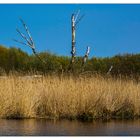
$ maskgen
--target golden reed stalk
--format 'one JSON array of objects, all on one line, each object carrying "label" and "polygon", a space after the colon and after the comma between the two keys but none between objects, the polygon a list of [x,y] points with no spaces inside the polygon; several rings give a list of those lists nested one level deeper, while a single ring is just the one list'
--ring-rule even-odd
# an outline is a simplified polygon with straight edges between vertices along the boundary
[{"label": "golden reed stalk", "polygon": [[95,119],[102,118],[100,119],[119,118],[130,118],[139,117],[140,113],[140,83],[137,83],[133,80],[127,80],[108,78],[104,78],[100,76],[97,76],[89,78],[76,78],[68,77],[48,76],[38,77],[40,78],[32,77],[19,77],[14,75],[12,76],[8,76],[0,78],[0,118],[53,118],[57,119],[61,118],[76,119]]}]

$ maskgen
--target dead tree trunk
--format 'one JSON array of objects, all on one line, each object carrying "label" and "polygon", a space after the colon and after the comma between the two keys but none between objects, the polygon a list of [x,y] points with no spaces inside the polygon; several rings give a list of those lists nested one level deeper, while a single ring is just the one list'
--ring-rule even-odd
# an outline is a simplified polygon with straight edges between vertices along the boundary
[{"label": "dead tree trunk", "polygon": [[113,68],[113,65],[111,65],[107,73],[108,76],[111,72]]},{"label": "dead tree trunk", "polygon": [[75,39],[76,29],[77,24],[80,22],[84,15],[83,14],[80,18],[79,16],[80,10],[77,10],[79,11],[75,14],[72,14],[71,19],[71,23],[72,37],[72,41],[71,56],[71,61],[68,69],[73,72],[74,72],[74,66],[76,55],[76,49],[75,45],[76,43]]},{"label": "dead tree trunk", "polygon": [[83,56],[82,65],[82,71],[83,73],[84,69],[85,64],[87,61],[90,51],[90,47],[88,45],[87,48],[84,58]]},{"label": "dead tree trunk", "polygon": [[72,49],[71,54],[72,56],[71,61],[72,66],[73,65],[75,61],[75,55],[76,51],[75,44],[75,18],[73,13],[71,18],[72,30]]}]

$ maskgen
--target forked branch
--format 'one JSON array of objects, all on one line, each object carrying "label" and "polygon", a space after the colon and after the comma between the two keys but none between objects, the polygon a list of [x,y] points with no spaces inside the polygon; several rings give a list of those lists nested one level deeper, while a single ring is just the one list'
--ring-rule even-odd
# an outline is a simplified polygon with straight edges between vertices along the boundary
[{"label": "forked branch", "polygon": [[80,16],[80,10],[77,10],[79,11],[75,14],[74,15],[74,19],[75,27],[77,27],[75,26],[79,24],[78,23],[82,20],[85,15],[84,14]]},{"label": "forked branch", "polygon": [[46,64],[46,60],[45,62],[38,54],[35,49],[35,45],[30,33],[27,26],[24,21],[20,18],[20,20],[28,36],[28,37],[21,32],[18,28],[16,30],[20,36],[24,39],[25,42],[19,41],[15,39],[13,39],[14,41],[26,46],[29,46],[32,50],[33,54],[43,63]]},{"label": "forked branch", "polygon": [[78,19],[77,20],[75,23],[75,26],[77,26],[81,20],[82,20],[85,15],[83,15]]}]

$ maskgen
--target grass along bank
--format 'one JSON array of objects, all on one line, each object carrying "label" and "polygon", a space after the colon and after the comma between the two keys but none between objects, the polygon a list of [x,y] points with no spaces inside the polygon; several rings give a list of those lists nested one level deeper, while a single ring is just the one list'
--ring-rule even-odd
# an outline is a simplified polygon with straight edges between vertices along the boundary
[{"label": "grass along bank", "polygon": [[0,118],[6,118],[10,119],[19,118],[49,118],[61,119],[59,118],[76,119],[88,120],[91,119],[103,119],[120,118],[122,119],[140,117],[140,83],[137,83],[132,80],[128,80],[108,78],[104,78],[100,76],[96,76],[91,78],[76,78],[68,77],[48,76],[41,77],[37,78],[33,77],[19,77],[14,75],[12,76],[7,76],[3,78],[0,78]]}]

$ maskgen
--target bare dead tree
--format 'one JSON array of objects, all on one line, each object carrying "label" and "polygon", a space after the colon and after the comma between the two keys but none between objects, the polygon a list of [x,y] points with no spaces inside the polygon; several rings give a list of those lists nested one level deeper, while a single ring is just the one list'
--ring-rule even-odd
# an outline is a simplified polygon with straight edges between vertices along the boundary
[{"label": "bare dead tree", "polygon": [[74,53],[76,53],[75,42],[75,18],[73,13],[72,15],[72,20],[71,18],[72,22],[72,49],[71,53],[72,57],[71,61],[72,65],[74,63],[76,54]]},{"label": "bare dead tree", "polygon": [[79,9],[78,12],[76,14],[72,14],[71,19],[72,33],[72,49],[71,53],[72,57],[71,59],[71,63],[72,65],[75,61],[76,53],[76,49],[75,45],[76,41],[75,41],[76,27],[81,20],[84,16],[83,14],[81,17],[79,17],[80,11]]},{"label": "bare dead tree", "polygon": [[88,46],[87,45],[87,49],[84,57],[83,58],[82,66],[84,66],[87,61],[90,51],[90,47]]},{"label": "bare dead tree", "polygon": [[15,39],[13,39],[14,41],[26,46],[29,46],[32,50],[33,54],[43,63],[46,64],[47,62],[40,57],[38,53],[37,53],[35,49],[35,45],[30,33],[27,26],[24,21],[20,18],[20,20],[27,34],[27,36],[22,33],[18,28],[16,30],[18,34],[22,37],[25,42],[19,41]]},{"label": "bare dead tree", "polygon": [[81,68],[82,66],[81,70],[82,74],[84,72],[85,64],[87,61],[90,51],[90,47],[88,46],[87,45],[87,49],[85,54],[82,60],[82,63]]}]

